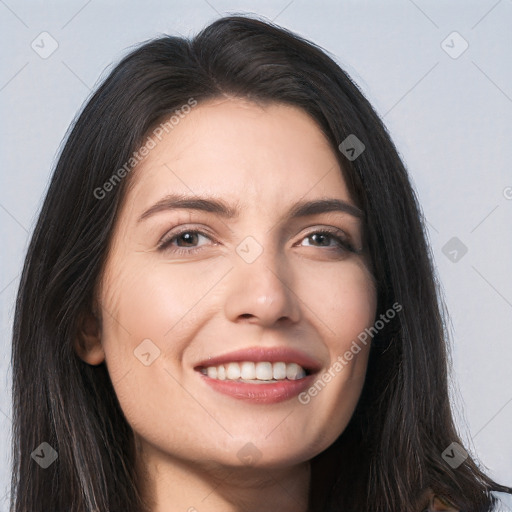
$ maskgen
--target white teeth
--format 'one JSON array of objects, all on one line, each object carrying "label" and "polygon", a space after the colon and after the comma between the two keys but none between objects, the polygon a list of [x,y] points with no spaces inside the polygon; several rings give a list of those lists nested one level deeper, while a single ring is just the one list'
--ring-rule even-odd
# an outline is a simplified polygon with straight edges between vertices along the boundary
[{"label": "white teeth", "polygon": [[272,363],[268,362],[257,362],[255,366],[256,370],[256,378],[259,380],[272,380],[273,376],[273,370]]},{"label": "white teeth", "polygon": [[241,378],[247,380],[252,380],[256,379],[256,374],[255,363],[251,362],[242,362],[240,366],[241,370]]},{"label": "white teeth", "polygon": [[286,364],[282,362],[278,362],[273,364],[273,378],[277,380],[281,380],[286,378],[287,373],[286,368]]},{"label": "white teeth", "polygon": [[226,378],[230,380],[234,380],[239,379],[241,375],[240,370],[240,365],[235,362],[231,362],[233,363],[228,363],[226,367]]},{"label": "white teeth", "polygon": [[303,369],[298,365],[294,363],[291,363],[287,365],[286,370],[286,375],[289,380],[296,380],[304,377],[305,373]]},{"label": "white teeth", "polygon": [[236,362],[232,362],[216,366],[211,366],[201,370],[201,372],[211,378],[221,380],[233,380],[252,381],[256,380],[263,381],[296,380],[304,378],[307,374],[302,367],[295,363],[291,363],[277,362],[273,363],[269,362],[252,362],[246,361],[240,363]]}]

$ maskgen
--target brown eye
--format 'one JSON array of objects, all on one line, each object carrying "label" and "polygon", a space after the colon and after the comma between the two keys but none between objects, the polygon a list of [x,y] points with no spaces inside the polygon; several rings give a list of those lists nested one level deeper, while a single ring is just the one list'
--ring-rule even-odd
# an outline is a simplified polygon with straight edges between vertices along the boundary
[{"label": "brown eye", "polygon": [[[158,250],[175,252],[179,254],[190,254],[202,249],[202,245],[196,246],[201,237],[211,240],[209,236],[199,230],[187,229],[176,233],[170,233],[162,239],[158,246]],[[173,248],[175,240],[178,245]]]},{"label": "brown eye", "polygon": [[309,233],[304,239],[304,240],[308,239],[313,241],[313,246],[319,247],[332,248],[342,250],[347,250],[351,252],[357,252],[354,247],[344,233],[338,230],[329,230],[325,229]]}]

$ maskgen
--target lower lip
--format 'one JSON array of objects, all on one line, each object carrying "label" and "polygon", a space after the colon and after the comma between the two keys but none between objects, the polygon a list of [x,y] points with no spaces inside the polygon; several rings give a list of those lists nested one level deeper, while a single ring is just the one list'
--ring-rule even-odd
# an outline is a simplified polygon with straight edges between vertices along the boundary
[{"label": "lower lip", "polygon": [[285,380],[278,382],[263,384],[254,384],[235,381],[213,379],[201,373],[200,374],[204,381],[216,391],[234,398],[247,401],[265,404],[269,404],[281,402],[297,396],[311,385],[315,376],[314,374],[309,375],[301,379],[295,380]]}]

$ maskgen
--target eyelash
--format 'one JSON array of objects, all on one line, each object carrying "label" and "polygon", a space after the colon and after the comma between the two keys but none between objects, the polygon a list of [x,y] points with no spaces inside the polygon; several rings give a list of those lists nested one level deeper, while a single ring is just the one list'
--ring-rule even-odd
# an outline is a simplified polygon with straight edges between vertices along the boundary
[{"label": "eyelash", "polygon": [[[184,234],[199,234],[211,240],[211,237],[202,231],[194,229],[184,229],[179,232],[167,235],[160,241],[157,247],[158,250],[163,252],[169,250],[178,255],[191,255],[201,250],[201,247],[183,248],[170,249],[172,242]],[[303,239],[309,238],[315,235],[326,235],[333,238],[339,245],[338,249],[342,251],[348,251],[354,253],[359,253],[341,230],[324,228],[319,230],[308,233]],[[334,249],[327,245],[326,249]]]}]

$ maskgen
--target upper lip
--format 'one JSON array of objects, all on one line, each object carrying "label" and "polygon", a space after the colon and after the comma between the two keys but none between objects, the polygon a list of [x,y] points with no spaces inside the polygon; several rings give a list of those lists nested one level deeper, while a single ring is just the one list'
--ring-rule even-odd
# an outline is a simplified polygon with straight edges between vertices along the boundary
[{"label": "upper lip", "polygon": [[310,373],[314,373],[320,370],[322,365],[317,359],[299,350],[285,347],[250,347],[252,348],[243,349],[207,359],[196,365],[194,369],[206,368],[210,366],[217,366],[225,363],[250,361],[253,362],[275,362],[296,363]]}]

